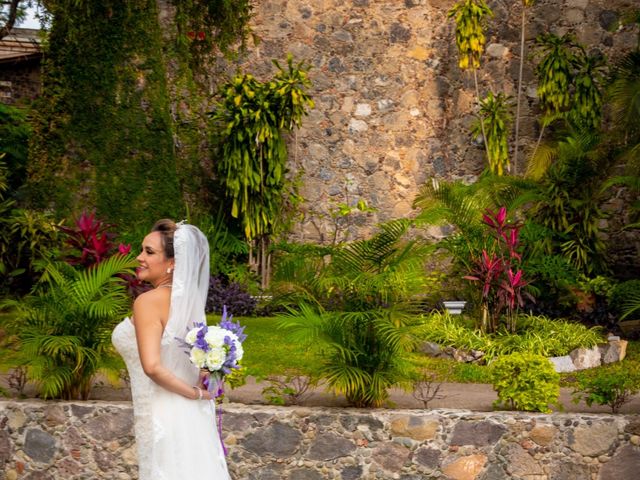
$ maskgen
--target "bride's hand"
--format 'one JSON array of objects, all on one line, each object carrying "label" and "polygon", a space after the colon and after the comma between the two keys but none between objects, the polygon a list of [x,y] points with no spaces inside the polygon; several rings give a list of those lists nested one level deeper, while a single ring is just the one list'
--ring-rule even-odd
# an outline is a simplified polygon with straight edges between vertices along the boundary
[{"label": "bride's hand", "polygon": [[198,386],[204,389],[204,390],[208,390],[210,383],[210,378],[211,374],[208,370],[204,369],[200,369],[199,373],[198,382]]}]

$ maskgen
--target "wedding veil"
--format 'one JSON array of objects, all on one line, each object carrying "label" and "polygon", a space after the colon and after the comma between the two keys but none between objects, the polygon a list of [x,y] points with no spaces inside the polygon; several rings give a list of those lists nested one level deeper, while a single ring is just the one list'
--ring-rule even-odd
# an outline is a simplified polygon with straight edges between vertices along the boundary
[{"label": "wedding veil", "polygon": [[206,237],[198,228],[181,222],[174,234],[174,254],[175,264],[174,268],[169,318],[165,329],[167,334],[163,337],[167,343],[163,347],[163,364],[173,372],[176,376],[193,385],[198,374],[197,370],[190,361],[181,341],[196,322],[206,322],[205,307],[209,283],[209,245]]}]

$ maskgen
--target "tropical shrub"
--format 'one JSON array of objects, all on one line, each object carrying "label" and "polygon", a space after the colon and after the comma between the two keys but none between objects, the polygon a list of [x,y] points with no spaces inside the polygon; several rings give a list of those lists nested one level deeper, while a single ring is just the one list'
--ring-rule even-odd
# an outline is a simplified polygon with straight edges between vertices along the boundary
[{"label": "tropical shrub", "polygon": [[431,250],[416,240],[405,240],[404,236],[411,224],[404,219],[381,225],[381,231],[371,238],[334,247],[325,267],[319,267],[317,280],[301,294],[309,300],[298,307],[290,307],[290,313],[281,315],[281,326],[289,330],[293,338],[318,346],[322,351],[315,375],[325,380],[329,388],[338,393],[344,393],[350,404],[361,407],[381,406],[388,397],[388,389],[397,385],[410,387],[413,364],[408,360],[415,343],[415,332],[420,322],[417,314],[421,305],[417,294],[423,291],[425,273],[423,267],[424,255]]},{"label": "tropical shrub", "polygon": [[631,303],[634,298],[640,297],[640,280],[636,279],[622,282],[614,286],[609,293],[608,300],[609,308],[619,314],[621,314],[625,312],[627,304]]},{"label": "tropical shrub", "polygon": [[497,392],[498,398],[494,403],[495,407],[506,406],[512,409],[528,411],[538,411],[547,413],[551,411],[549,405],[560,406],[559,401],[560,389],[559,385],[560,377],[549,360],[542,356],[529,353],[519,353],[498,357],[491,365],[494,390]]},{"label": "tropical shrub", "polygon": [[631,397],[640,391],[640,372],[636,369],[626,367],[618,363],[619,364],[578,372],[577,377],[577,383],[573,393],[573,401],[577,404],[580,400],[584,400],[589,407],[593,404],[606,405],[611,408],[612,413],[617,413],[622,406],[629,401]]},{"label": "tropical shrub", "polygon": [[110,337],[115,324],[129,311],[131,299],[126,291],[126,285],[119,275],[130,272],[137,263],[131,256],[115,255],[81,272],[64,263],[50,263],[44,268],[42,277],[34,292],[20,300],[5,300],[1,306],[10,309],[10,314],[1,318],[2,326],[7,333],[8,348],[14,359],[14,367],[26,369],[29,380],[37,383],[43,398],[89,399],[93,377],[100,371],[117,378],[122,363],[112,351]]},{"label": "tropical shrub", "polygon": [[498,212],[487,211],[483,216],[483,222],[488,228],[488,233],[485,237],[485,245],[480,256],[472,259],[472,270],[463,278],[481,284],[481,292],[482,316],[480,327],[483,330],[495,331],[498,326],[499,317],[502,311],[506,311],[507,328],[511,333],[515,331],[517,310],[524,306],[524,297],[533,298],[524,289],[528,284],[524,277],[524,272],[520,267],[522,262],[521,247],[519,239],[520,226],[507,222],[507,210],[502,206]]},{"label": "tropical shrub", "polygon": [[205,308],[207,313],[222,313],[224,307],[226,306],[228,313],[235,316],[250,316],[254,314],[257,304],[256,299],[250,295],[242,285],[237,282],[230,281],[219,275],[211,275]]},{"label": "tropical shrub", "polygon": [[540,316],[518,315],[516,332],[512,333],[503,329],[491,334],[481,332],[466,323],[460,317],[437,313],[433,313],[423,318],[423,325],[420,331],[420,338],[444,346],[449,346],[468,351],[475,350],[484,352],[484,359],[489,361],[496,357],[519,352],[527,352],[547,357],[567,355],[576,348],[584,347],[589,348],[603,341],[603,337],[599,328],[588,328],[579,323],[560,320],[553,320]]},{"label": "tropical shrub", "polygon": [[18,190],[22,185],[26,177],[26,171],[28,152],[28,142],[31,131],[31,127],[28,120],[28,110],[24,108],[18,108],[0,102],[0,158],[5,163],[8,168],[6,179],[7,183],[6,187],[10,197],[14,197]]},{"label": "tropical shrub", "polygon": [[19,296],[28,292],[41,275],[37,264],[41,259],[54,259],[58,253],[58,240],[60,223],[55,221],[51,213],[16,208],[13,200],[4,198],[7,187],[7,170],[5,164],[0,161],[0,292]]}]

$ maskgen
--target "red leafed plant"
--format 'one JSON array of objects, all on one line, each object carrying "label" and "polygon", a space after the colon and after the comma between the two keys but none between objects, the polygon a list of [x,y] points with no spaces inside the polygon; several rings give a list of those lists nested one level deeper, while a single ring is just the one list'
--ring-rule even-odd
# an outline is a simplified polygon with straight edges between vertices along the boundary
[{"label": "red leafed plant", "polygon": [[[71,265],[89,268],[116,254],[129,255],[131,251],[131,245],[121,243],[117,245],[112,241],[116,235],[108,230],[115,226],[95,217],[95,212],[83,212],[72,227],[60,227],[67,237],[65,242],[70,249],[64,260]],[[135,275],[121,274],[121,278],[126,282],[129,293],[135,297],[149,288],[137,279]]]},{"label": "red leafed plant", "polygon": [[501,207],[496,213],[488,209],[483,216],[483,222],[488,228],[487,248],[483,249],[481,257],[472,259],[472,269],[464,278],[482,285],[481,292],[482,316],[480,329],[493,331],[497,329],[501,313],[506,310],[507,328],[511,331],[515,331],[515,312],[524,305],[524,297],[533,298],[523,289],[529,284],[524,278],[524,272],[518,267],[522,257],[518,250],[520,249],[519,236],[520,225],[507,222],[507,211],[505,207]]},{"label": "red leafed plant", "polygon": [[94,212],[91,213],[83,212],[76,221],[74,227],[67,227],[61,226],[60,229],[67,235],[66,244],[71,248],[71,252],[67,256],[66,261],[73,265],[80,265],[86,267],[99,263],[110,256],[114,253],[114,245],[111,241],[115,235],[106,231],[114,225],[105,222],[96,218]]}]

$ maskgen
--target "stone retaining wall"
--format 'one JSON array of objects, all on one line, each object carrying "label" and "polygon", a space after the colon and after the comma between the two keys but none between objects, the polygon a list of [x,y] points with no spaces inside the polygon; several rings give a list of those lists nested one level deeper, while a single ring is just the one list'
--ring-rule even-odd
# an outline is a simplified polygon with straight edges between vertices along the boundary
[{"label": "stone retaining wall", "polygon": [[[528,414],[511,412],[479,413],[461,410],[371,410],[225,405],[224,422],[225,438],[230,451],[228,459],[233,478],[238,480],[403,479],[499,480],[504,479],[551,480],[637,480],[640,469],[640,415]],[[131,403],[81,402],[0,401],[0,479],[26,479],[30,480],[123,479],[137,478]]]}]

